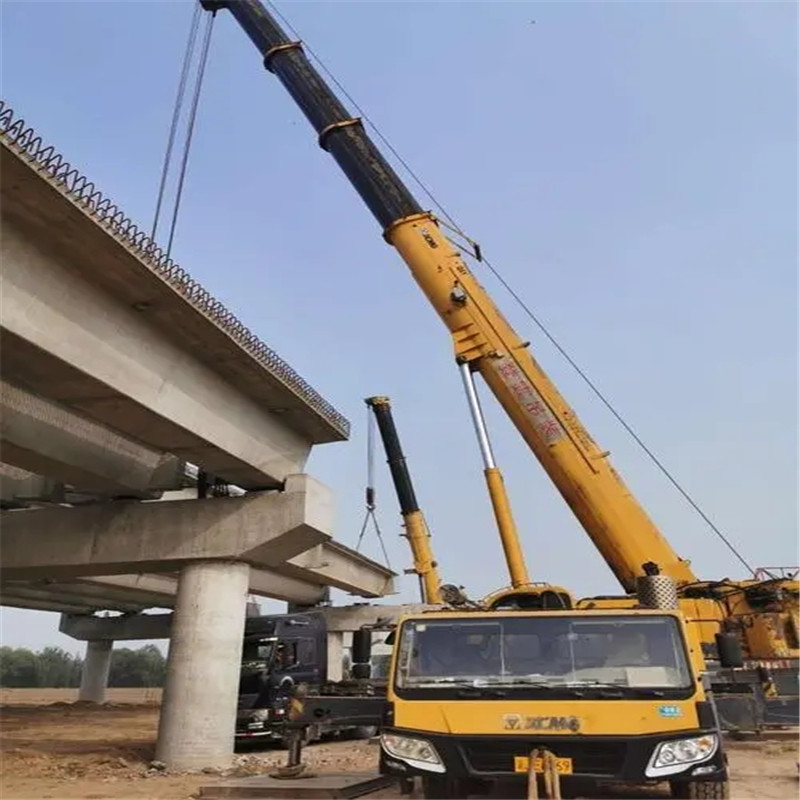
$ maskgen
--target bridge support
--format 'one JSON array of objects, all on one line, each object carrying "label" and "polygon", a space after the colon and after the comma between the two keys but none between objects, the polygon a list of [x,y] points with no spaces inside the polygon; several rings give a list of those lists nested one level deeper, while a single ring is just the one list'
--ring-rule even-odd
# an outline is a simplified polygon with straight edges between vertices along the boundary
[{"label": "bridge support", "polygon": [[89,640],[87,646],[82,671],[78,700],[95,703],[104,703],[105,701],[113,644],[113,640]]},{"label": "bridge support", "polygon": [[169,770],[190,771],[210,767],[225,768],[231,766],[233,755],[238,688],[249,580],[248,564],[226,561],[203,561],[185,565],[180,575],[172,625],[165,686],[159,724],[156,759],[165,763]]}]

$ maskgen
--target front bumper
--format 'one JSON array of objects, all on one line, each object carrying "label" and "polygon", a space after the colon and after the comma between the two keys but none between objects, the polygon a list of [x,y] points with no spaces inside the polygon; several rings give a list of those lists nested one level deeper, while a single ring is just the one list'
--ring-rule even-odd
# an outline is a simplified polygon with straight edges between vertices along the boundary
[{"label": "front bumper", "polygon": [[276,715],[273,710],[266,720],[257,720],[253,718],[251,709],[238,711],[235,730],[235,740],[268,739],[281,740],[283,736],[283,716]]},{"label": "front bumper", "polygon": [[241,740],[263,739],[280,740],[283,738],[282,726],[274,726],[266,722],[262,728],[252,728],[248,726],[237,727],[235,731],[235,740]]},{"label": "front bumper", "polygon": [[[646,769],[656,747],[663,742],[710,734],[715,731],[693,731],[632,737],[608,736],[552,737],[487,735],[481,737],[439,734],[394,728],[384,728],[383,732],[422,738],[433,744],[444,766],[444,772],[448,778],[459,779],[514,780],[527,781],[527,774],[514,771],[514,757],[527,755],[536,747],[546,747],[558,757],[572,759],[573,772],[569,777],[636,783],[659,781],[711,780],[720,781],[727,779],[726,759],[720,742],[713,756],[704,762],[688,764],[683,771],[662,777],[647,777]],[[418,768],[388,754],[381,747],[380,760],[380,774],[408,777],[434,775],[434,771]]]}]

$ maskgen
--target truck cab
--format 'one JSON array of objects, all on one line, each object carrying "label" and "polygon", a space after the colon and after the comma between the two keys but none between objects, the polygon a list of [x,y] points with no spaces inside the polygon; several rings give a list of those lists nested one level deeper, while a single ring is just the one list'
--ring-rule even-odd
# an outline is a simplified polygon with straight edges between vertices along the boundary
[{"label": "truck cab", "polygon": [[236,735],[238,741],[253,739],[282,739],[281,727],[287,704],[295,685],[301,683],[320,688],[326,680],[327,670],[326,625],[322,614],[313,612],[250,617],[246,618],[239,687]]},{"label": "truck cab", "polygon": [[728,774],[718,722],[702,679],[703,660],[699,641],[678,610],[645,609],[585,611],[446,611],[406,616],[399,621],[387,690],[389,709],[381,737],[380,772],[420,784],[427,798],[463,797],[496,782],[523,783],[543,768],[537,757],[531,766],[533,751],[551,753],[560,779],[637,784],[668,782],[675,797],[728,797]]},{"label": "truck cab", "polygon": [[[360,682],[348,674],[349,653],[346,649],[335,677],[330,676],[328,645],[329,627],[322,611],[246,617],[240,677],[235,737],[238,744],[256,740],[283,740],[286,713],[295,688],[301,685],[314,694],[323,696],[343,693],[361,688]],[[344,733],[360,738],[366,738],[376,733],[375,727],[329,724],[317,724],[307,727],[306,741],[313,741],[328,733]],[[376,646],[370,654],[374,669],[387,659],[386,653],[391,648]],[[388,666],[383,665],[383,674],[388,674]],[[380,675],[376,675],[374,682],[380,682]]]}]

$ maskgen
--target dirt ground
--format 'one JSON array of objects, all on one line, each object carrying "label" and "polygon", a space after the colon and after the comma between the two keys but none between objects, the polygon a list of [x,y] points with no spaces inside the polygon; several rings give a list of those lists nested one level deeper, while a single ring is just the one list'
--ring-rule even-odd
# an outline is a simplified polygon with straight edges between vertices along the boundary
[{"label": "dirt ground", "polygon": [[[94,800],[141,798],[180,800],[194,797],[201,786],[209,786],[223,780],[212,774],[167,774],[150,768],[157,729],[159,690],[109,690],[109,703],[100,707],[74,702],[74,690],[1,690],[0,695],[0,752],[1,756],[0,795],[4,800],[79,798]],[[732,742],[728,745],[732,775],[732,799],[762,798],[766,800],[787,800],[798,797],[797,746],[796,741]],[[313,769],[328,771],[369,770],[377,765],[377,746],[369,742],[335,741],[315,745],[305,750],[304,759]],[[285,754],[277,749],[248,750],[236,757],[235,775],[263,774],[271,766],[285,762]],[[370,798],[389,798],[399,796],[393,791],[384,791]],[[647,797],[666,797],[658,790]]]}]

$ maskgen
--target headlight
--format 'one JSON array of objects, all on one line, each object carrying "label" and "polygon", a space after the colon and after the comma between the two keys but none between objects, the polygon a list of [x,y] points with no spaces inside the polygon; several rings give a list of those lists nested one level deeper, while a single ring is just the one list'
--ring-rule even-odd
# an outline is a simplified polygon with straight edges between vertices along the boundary
[{"label": "headlight", "polygon": [[380,736],[381,746],[388,755],[406,762],[413,766],[435,772],[444,772],[444,767],[438,754],[432,743],[420,738],[385,733]]},{"label": "headlight", "polygon": [[255,722],[264,722],[268,720],[270,715],[270,710],[266,708],[262,708],[254,711],[251,716],[251,720]]},{"label": "headlight", "polygon": [[666,742],[662,743],[656,747],[645,772],[647,777],[655,777],[672,774],[684,771],[689,765],[708,760],[716,753],[718,746],[718,738],[714,733],[703,736]]}]

